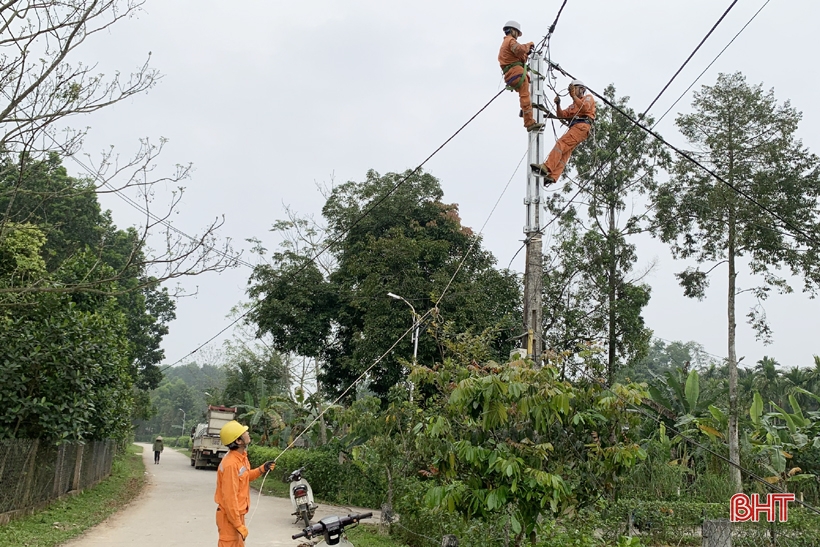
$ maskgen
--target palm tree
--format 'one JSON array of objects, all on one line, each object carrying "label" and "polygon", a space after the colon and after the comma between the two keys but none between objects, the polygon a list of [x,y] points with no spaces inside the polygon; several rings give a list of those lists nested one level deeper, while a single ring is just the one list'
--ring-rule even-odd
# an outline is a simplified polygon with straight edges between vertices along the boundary
[{"label": "palm tree", "polygon": [[245,404],[237,405],[237,408],[246,410],[237,417],[248,419],[252,430],[261,431],[262,436],[261,444],[265,445],[270,443],[275,434],[285,428],[285,422],[282,416],[292,408],[293,404],[287,397],[268,395],[264,379],[258,377],[257,382],[256,398],[249,392],[245,392]]},{"label": "palm tree", "polygon": [[[776,360],[765,355],[757,364],[754,368],[754,388],[759,391],[765,402],[773,402],[779,406],[783,407],[786,399],[789,386],[778,368],[780,365]],[[769,411],[774,411],[770,406]]]}]

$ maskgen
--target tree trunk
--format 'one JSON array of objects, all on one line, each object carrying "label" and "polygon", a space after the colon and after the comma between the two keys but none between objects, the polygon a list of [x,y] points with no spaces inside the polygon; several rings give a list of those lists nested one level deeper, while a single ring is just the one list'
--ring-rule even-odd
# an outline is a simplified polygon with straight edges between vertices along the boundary
[{"label": "tree trunk", "polygon": [[616,251],[615,232],[616,228],[615,221],[615,217],[616,213],[614,199],[610,201],[608,214],[609,218],[609,232],[608,236],[609,250],[608,300],[608,347],[607,378],[608,386],[612,386],[615,378],[616,356],[616,306],[617,270]]},{"label": "tree trunk", "polygon": [[738,416],[738,379],[736,345],[736,322],[735,315],[736,293],[736,267],[735,263],[736,241],[736,223],[732,206],[730,204],[728,219],[728,250],[727,255],[729,275],[728,280],[727,310],[728,318],[728,362],[729,394],[729,429],[728,434],[729,458],[733,465],[730,468],[730,477],[736,493],[742,492],[742,479],[739,467],[740,462],[739,451]]}]

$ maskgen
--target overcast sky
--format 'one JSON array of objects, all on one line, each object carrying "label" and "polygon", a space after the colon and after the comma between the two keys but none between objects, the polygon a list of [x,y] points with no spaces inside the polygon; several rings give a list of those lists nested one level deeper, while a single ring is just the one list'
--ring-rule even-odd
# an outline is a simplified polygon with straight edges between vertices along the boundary
[{"label": "overcast sky", "polygon": [[[523,25],[523,41],[539,41],[556,15],[561,1],[457,1],[323,0],[277,1],[147,0],[144,13],[88,40],[73,59],[97,64],[101,73],[130,72],[152,52],[152,64],[165,75],[153,91],[74,122],[91,128],[85,151],[93,154],[113,144],[124,156],[135,150],[139,137],[170,139],[157,167],[170,171],[174,164],[192,162],[195,168],[174,226],[195,234],[218,215],[227,218],[221,232],[253,263],[245,238],[259,237],[270,250],[279,243],[269,229],[287,205],[299,212],[318,215],[324,200],[315,185],[363,179],[368,168],[384,173],[414,168],[498,91],[502,83],[496,59],[505,20],[516,19]],[[552,58],[596,91],[611,83],[642,112],[731,2],[727,0],[569,0],[552,39]],[[713,84],[719,72],[743,71],[750,82],[774,88],[778,101],[790,100],[804,115],[798,134],[812,151],[820,151],[820,106],[815,96],[819,77],[807,62],[819,48],[816,28],[820,7],[817,2],[773,0],[695,87]],[[425,167],[442,182],[446,201],[459,204],[464,224],[479,229],[527,149],[527,136],[518,117],[517,96],[506,92]],[[683,269],[660,243],[647,238],[640,240],[638,268],[657,262],[648,279],[653,297],[644,315],[656,336],[670,340],[695,340],[720,357],[726,354],[725,271],[719,270],[703,303],[684,298],[672,274]],[[168,364],[187,354],[226,325],[231,307],[244,300],[249,269],[242,267],[181,282],[199,295],[178,301],[177,318],[163,344]],[[738,353],[748,365],[769,354],[786,366],[809,366],[819,351],[817,302],[798,293],[770,299],[766,307],[776,341],[769,347],[758,344],[742,318],[753,301],[742,295],[738,303]],[[506,268],[523,240],[525,172],[521,169],[486,227],[485,244]],[[741,0],[650,113],[662,114],[766,1]],[[141,222],[140,215],[115,197],[101,197],[120,226]],[[684,144],[670,114],[657,130],[676,144]],[[523,252],[511,263],[515,270],[523,270]],[[687,111],[691,93],[672,112]],[[65,163],[73,174],[83,174],[73,162]]]}]

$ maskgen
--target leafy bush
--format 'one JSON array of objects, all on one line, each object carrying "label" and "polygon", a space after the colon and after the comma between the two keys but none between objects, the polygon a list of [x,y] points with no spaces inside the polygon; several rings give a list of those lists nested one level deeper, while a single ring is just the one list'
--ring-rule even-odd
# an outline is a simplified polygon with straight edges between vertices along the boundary
[{"label": "leafy bush", "polygon": [[251,445],[248,452],[251,465],[258,466],[266,461],[278,459],[273,477],[279,479],[287,475],[292,471],[301,467],[305,468],[303,475],[310,483],[315,496],[327,502],[365,507],[379,508],[386,498],[386,487],[381,474],[370,472],[365,468],[349,461],[339,462],[339,448],[332,444],[318,448],[310,449],[292,448],[286,451],[276,448],[268,448]]}]

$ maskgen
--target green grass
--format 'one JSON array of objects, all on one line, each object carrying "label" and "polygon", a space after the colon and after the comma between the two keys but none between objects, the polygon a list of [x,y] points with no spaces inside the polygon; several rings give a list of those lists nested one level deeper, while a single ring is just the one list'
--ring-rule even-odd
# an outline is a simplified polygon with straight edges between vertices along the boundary
[{"label": "green grass", "polygon": [[360,525],[350,529],[347,531],[348,539],[357,547],[406,547],[406,544],[400,542],[390,537],[379,534],[377,525],[360,524]]},{"label": "green grass", "polygon": [[111,477],[92,488],[78,495],[56,502],[41,512],[18,519],[0,527],[0,547],[50,547],[58,545],[75,537],[104,520],[127,504],[139,494],[144,483],[144,474],[145,468],[141,456],[142,448],[131,444],[126,453],[118,456],[114,460]]}]

